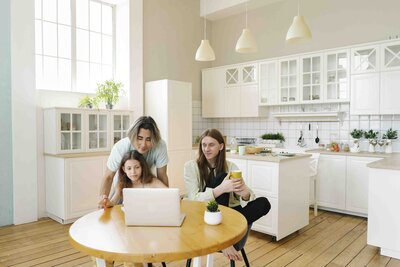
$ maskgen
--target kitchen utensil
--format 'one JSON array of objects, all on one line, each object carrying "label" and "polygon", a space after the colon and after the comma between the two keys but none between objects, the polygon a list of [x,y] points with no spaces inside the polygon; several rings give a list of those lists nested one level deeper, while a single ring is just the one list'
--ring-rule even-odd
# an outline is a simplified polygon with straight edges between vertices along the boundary
[{"label": "kitchen utensil", "polygon": [[318,124],[316,127],[316,135],[315,142],[318,144],[320,140],[318,136]]}]

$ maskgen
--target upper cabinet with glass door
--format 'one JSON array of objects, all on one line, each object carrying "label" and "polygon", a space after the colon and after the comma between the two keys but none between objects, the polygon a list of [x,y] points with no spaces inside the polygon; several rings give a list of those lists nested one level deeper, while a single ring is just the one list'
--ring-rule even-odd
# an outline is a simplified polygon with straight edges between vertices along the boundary
[{"label": "upper cabinet with glass door", "polygon": [[313,55],[309,55],[300,58],[300,77],[301,93],[300,91],[301,98],[301,102],[306,103],[310,103],[321,102],[322,100],[322,54],[317,54]]},{"label": "upper cabinet with glass door", "polygon": [[388,70],[399,70],[400,68],[400,41],[395,41],[397,42],[391,42],[383,44],[381,46],[382,57],[381,70],[385,71]]},{"label": "upper cabinet with glass door", "polygon": [[87,152],[108,151],[116,142],[125,137],[131,123],[132,111],[112,110],[98,110],[66,108],[46,108],[44,111],[44,148],[45,153],[54,154],[76,153]]},{"label": "upper cabinet with glass door", "polygon": [[346,48],[345,50],[326,52],[324,57],[325,63],[325,101],[330,102],[349,102],[349,52]]},{"label": "upper cabinet with glass door", "polygon": [[234,66],[226,68],[225,73],[225,85],[228,86],[233,86],[251,84],[257,83],[257,64],[245,64],[247,65]]},{"label": "upper cabinet with glass door", "polygon": [[279,61],[279,104],[293,104],[299,102],[298,95],[298,58],[293,58],[291,59],[284,59]]},{"label": "upper cabinet with glass door", "polygon": [[378,61],[379,55],[379,48],[378,44],[373,46],[367,46],[352,48],[351,50],[352,74],[357,74],[364,73],[375,72],[379,70],[379,59]]},{"label": "upper cabinet with glass door", "polygon": [[131,119],[130,112],[117,112],[112,114],[112,136],[111,141],[112,139],[112,145],[113,145],[119,141],[127,136],[127,131],[129,128],[131,124]]},{"label": "upper cabinet with glass door", "polygon": [[88,111],[87,114],[88,121],[87,122],[88,129],[87,134],[87,151],[104,151],[109,150],[110,146],[109,141],[109,132],[108,111]]}]

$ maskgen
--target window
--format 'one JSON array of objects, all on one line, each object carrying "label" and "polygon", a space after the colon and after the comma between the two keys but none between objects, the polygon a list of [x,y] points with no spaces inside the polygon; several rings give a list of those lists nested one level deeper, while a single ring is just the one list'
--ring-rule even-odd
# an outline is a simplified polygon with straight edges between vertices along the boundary
[{"label": "window", "polygon": [[113,78],[114,72],[115,39],[114,20],[114,6],[100,1],[92,0],[35,0],[35,39],[36,71],[36,88],[41,89],[59,91],[67,91],[89,93],[95,93],[96,83]]}]

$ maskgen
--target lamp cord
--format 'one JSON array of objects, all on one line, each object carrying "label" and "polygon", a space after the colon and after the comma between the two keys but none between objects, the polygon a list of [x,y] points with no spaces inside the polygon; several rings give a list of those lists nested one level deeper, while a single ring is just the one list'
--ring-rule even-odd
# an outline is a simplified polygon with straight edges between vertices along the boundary
[{"label": "lamp cord", "polygon": [[298,17],[300,14],[300,0],[298,0]]},{"label": "lamp cord", "polygon": [[248,20],[247,17],[248,19],[247,12],[248,14],[247,5],[248,1],[247,0],[245,4],[246,12],[246,30],[248,28],[247,24],[248,26],[247,22],[248,24]]}]

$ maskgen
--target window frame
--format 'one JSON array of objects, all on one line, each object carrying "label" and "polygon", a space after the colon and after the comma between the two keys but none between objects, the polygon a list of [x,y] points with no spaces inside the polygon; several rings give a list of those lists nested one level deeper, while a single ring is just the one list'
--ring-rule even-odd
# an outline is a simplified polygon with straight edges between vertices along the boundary
[{"label": "window frame", "polygon": [[[91,86],[90,73],[90,65],[95,62],[91,61],[90,54],[91,51],[90,44],[91,39],[89,34],[93,33],[99,33],[101,38],[105,35],[111,37],[112,50],[111,53],[112,58],[111,60],[111,64],[103,64],[103,41],[100,45],[100,64],[101,68],[106,65],[111,66],[111,78],[114,79],[116,74],[116,5],[107,1],[95,0],[88,0],[88,28],[86,29],[80,28],[76,26],[76,1],[80,0],[70,0],[70,25],[59,22],[58,7],[59,1],[55,0],[56,10],[55,14],[56,18],[56,22],[43,19],[43,0],[34,0],[40,2],[40,9],[41,17],[37,18],[35,13],[34,19],[35,31],[35,50],[34,48],[35,61],[37,56],[41,56],[41,73],[43,81],[44,79],[44,57],[49,57],[57,60],[57,83],[56,88],[52,87],[48,88],[38,87],[38,81],[35,82],[35,89],[40,90],[56,92],[67,92],[93,94],[95,93],[96,88]],[[100,18],[101,27],[99,32],[90,29],[90,2],[94,2],[111,7],[111,13],[112,17],[111,22],[111,34],[105,34],[102,30],[102,12],[100,12]],[[56,56],[48,55],[44,54],[44,45],[43,22],[52,23],[56,26],[56,39],[57,51]],[[60,57],[59,54],[59,25],[71,27],[70,36],[71,41],[70,44],[71,49],[70,58]],[[88,41],[88,61],[77,60],[77,43],[76,34],[78,29],[87,31],[89,36]],[[77,65],[78,61],[83,62],[87,62],[89,65],[89,86],[90,92],[84,91],[77,87]],[[59,59],[66,59],[71,61],[70,69],[71,73],[70,85],[69,89],[60,89],[59,82],[60,73],[59,66]],[[36,24],[39,20],[40,24],[41,37],[41,53],[37,53],[36,42],[37,35]],[[35,72],[35,79],[37,80],[38,73],[36,69]],[[106,78],[101,78],[104,79],[96,82],[102,82]],[[35,63],[35,70],[37,66]]]}]

